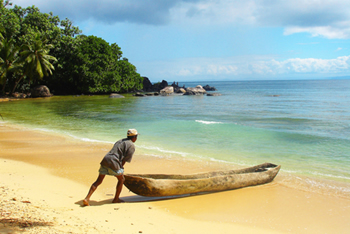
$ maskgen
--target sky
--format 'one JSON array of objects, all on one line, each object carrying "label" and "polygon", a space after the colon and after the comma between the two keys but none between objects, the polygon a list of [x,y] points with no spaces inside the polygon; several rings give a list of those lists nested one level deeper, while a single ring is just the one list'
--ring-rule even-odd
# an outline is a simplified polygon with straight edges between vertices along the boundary
[{"label": "sky", "polygon": [[264,80],[305,79],[318,79],[340,77],[350,77],[350,0],[189,0],[11,0],[12,4],[24,7],[35,5],[41,12],[57,14],[60,19],[68,18],[86,35],[93,35],[120,46],[123,54],[137,68],[137,72],[155,82],[165,80],[170,82],[178,81]]}]

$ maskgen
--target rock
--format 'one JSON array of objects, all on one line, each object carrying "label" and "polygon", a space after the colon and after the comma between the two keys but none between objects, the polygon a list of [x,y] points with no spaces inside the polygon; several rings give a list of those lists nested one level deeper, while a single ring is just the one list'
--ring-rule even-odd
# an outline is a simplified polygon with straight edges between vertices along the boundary
[{"label": "rock", "polygon": [[13,92],[11,96],[15,98],[25,98],[28,96],[26,94],[22,93],[15,92],[14,94]]},{"label": "rock", "polygon": [[162,82],[154,84],[153,86],[153,90],[151,91],[161,92],[159,91],[167,87],[168,86],[168,82],[164,80],[162,80]]},{"label": "rock", "polygon": [[141,97],[145,97],[146,95],[138,92],[133,95],[134,96]]},{"label": "rock", "polygon": [[125,97],[119,94],[115,93],[111,93],[109,97],[110,98],[125,98]]},{"label": "rock", "polygon": [[48,87],[44,85],[39,85],[41,86],[37,86],[32,89],[31,96],[34,97],[50,97],[53,95],[50,92],[50,91]]},{"label": "rock", "polygon": [[188,88],[186,89],[186,93],[183,94],[185,95],[202,95],[206,94],[206,90],[204,89],[203,88],[201,85],[198,85],[194,88]]},{"label": "rock", "polygon": [[180,88],[175,92],[178,93],[184,93],[182,94],[186,93],[186,90],[184,88]]},{"label": "rock", "polygon": [[153,85],[147,77],[142,77],[144,78],[143,83],[143,89],[145,92],[149,92],[153,91]]},{"label": "rock", "polygon": [[207,96],[221,96],[221,94],[219,93],[208,93]]},{"label": "rock", "polygon": [[26,98],[28,96],[26,94],[22,93],[20,93],[20,98]]},{"label": "rock", "polygon": [[174,93],[174,88],[172,86],[168,86],[166,87],[161,90],[160,89],[160,93],[162,96],[166,96],[171,94]]},{"label": "rock", "polygon": [[146,92],[158,92],[168,86],[168,82],[164,80],[161,81],[163,82],[160,82],[153,84],[150,82],[149,78],[145,77],[143,77],[143,91]]},{"label": "rock", "polygon": [[176,82],[174,81],[171,86],[174,88],[174,92],[177,93],[184,93],[186,92],[185,87],[185,85],[182,86],[184,87],[180,87],[178,83],[179,82]]},{"label": "rock", "polygon": [[218,90],[214,87],[208,86],[210,85],[205,85],[203,88],[207,91],[216,91]]}]

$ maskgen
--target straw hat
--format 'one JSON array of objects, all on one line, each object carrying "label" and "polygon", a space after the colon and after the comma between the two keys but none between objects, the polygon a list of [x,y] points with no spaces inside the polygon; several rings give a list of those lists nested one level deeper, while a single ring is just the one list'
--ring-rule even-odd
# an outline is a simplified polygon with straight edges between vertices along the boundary
[{"label": "straw hat", "polygon": [[138,135],[138,133],[136,129],[129,129],[127,132],[127,136],[134,136]]}]

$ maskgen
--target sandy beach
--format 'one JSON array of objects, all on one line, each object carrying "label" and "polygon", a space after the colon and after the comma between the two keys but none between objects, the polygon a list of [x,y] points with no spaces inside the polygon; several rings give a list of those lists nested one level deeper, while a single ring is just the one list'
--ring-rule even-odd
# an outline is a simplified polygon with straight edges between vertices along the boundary
[{"label": "sandy beach", "polygon": [[[22,231],[30,233],[214,233],[347,233],[350,229],[350,198],[314,193],[291,188],[281,183],[285,178],[282,172],[269,184],[230,191],[171,199],[155,200],[143,198],[130,192],[124,187],[121,197],[127,203],[119,204],[110,204],[115,192],[116,179],[108,176],[91,198],[91,206],[82,208],[82,202],[92,182],[96,179],[100,161],[106,152],[111,148],[112,144],[80,141],[69,137],[27,129],[2,123],[0,127],[0,174],[1,204],[0,233],[18,233]],[[125,167],[126,173],[179,173],[188,174],[223,169],[227,169],[228,165],[212,162],[185,161],[180,159],[171,159],[147,157],[136,152],[133,161]]]}]

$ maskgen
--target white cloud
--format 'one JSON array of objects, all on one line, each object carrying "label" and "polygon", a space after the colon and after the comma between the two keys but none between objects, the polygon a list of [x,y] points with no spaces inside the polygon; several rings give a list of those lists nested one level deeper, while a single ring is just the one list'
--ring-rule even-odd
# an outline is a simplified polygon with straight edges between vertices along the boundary
[{"label": "white cloud", "polygon": [[178,4],[170,10],[171,21],[175,23],[189,24],[217,24],[254,24],[256,21],[254,14],[256,7],[255,1],[249,0],[244,1],[236,0],[221,0],[217,1],[213,0],[204,0],[197,2],[182,2]]},{"label": "white cloud", "polygon": [[285,29],[283,34],[287,35],[304,32],[309,33],[313,36],[320,36],[332,39],[346,39],[350,38],[350,5],[348,0],[297,0],[291,1],[269,0],[248,0],[244,1],[238,0],[210,0],[206,1],[187,3],[181,2],[175,7],[171,9],[172,21],[175,22],[206,24],[221,24],[246,25],[266,27],[281,27]]},{"label": "white cloud", "polygon": [[269,0],[172,0],[167,1],[161,0],[76,0],[72,1],[68,0],[32,0],[30,3],[26,0],[13,0],[14,4],[20,5],[24,7],[31,5],[35,5],[45,12],[51,11],[55,14],[61,17],[68,17],[76,22],[80,22],[91,19],[111,24],[118,22],[127,22],[139,24],[147,24],[158,25],[171,23],[172,24],[196,24],[200,25],[209,24],[218,24],[216,25],[228,24],[233,26],[242,25],[247,25],[263,27],[281,27],[285,29],[285,35],[303,32],[309,33],[314,36],[320,36],[332,39],[335,38],[346,39],[350,38],[350,5],[348,0],[295,0],[291,1]]},{"label": "white cloud", "polygon": [[267,63],[272,65],[271,66],[275,65],[277,69],[273,73],[282,74],[294,72],[297,73],[314,73],[321,74],[319,73],[334,74],[346,72],[349,72],[350,67],[349,64],[350,60],[350,56],[344,56],[334,59],[318,59],[312,58],[302,59],[298,58],[290,59],[283,61],[279,62],[274,60]]},{"label": "white cloud", "polygon": [[297,74],[302,75],[308,74],[333,76],[334,75],[350,75],[350,56],[344,56],[333,59],[322,59],[308,58],[304,59],[298,58],[294,58],[281,61],[278,61],[274,59],[261,57],[249,57],[222,58],[196,58],[180,60],[146,64],[139,64],[138,67],[147,68],[143,69],[147,74],[147,69],[153,70],[158,70],[154,75],[154,79],[159,79],[174,78],[174,80],[190,80],[195,77],[210,77],[223,78],[227,77],[234,78],[249,76],[256,78],[256,79],[270,77],[270,78],[283,76],[284,77],[292,76]]},{"label": "white cloud", "polygon": [[329,39],[349,39],[350,37],[350,22],[349,20],[349,25],[346,26],[348,27],[336,27],[332,26],[316,27],[298,27],[300,26],[294,27],[286,27],[284,31],[284,35],[290,35],[296,33],[301,33],[303,32],[311,34],[314,37],[321,36],[325,37]]}]

